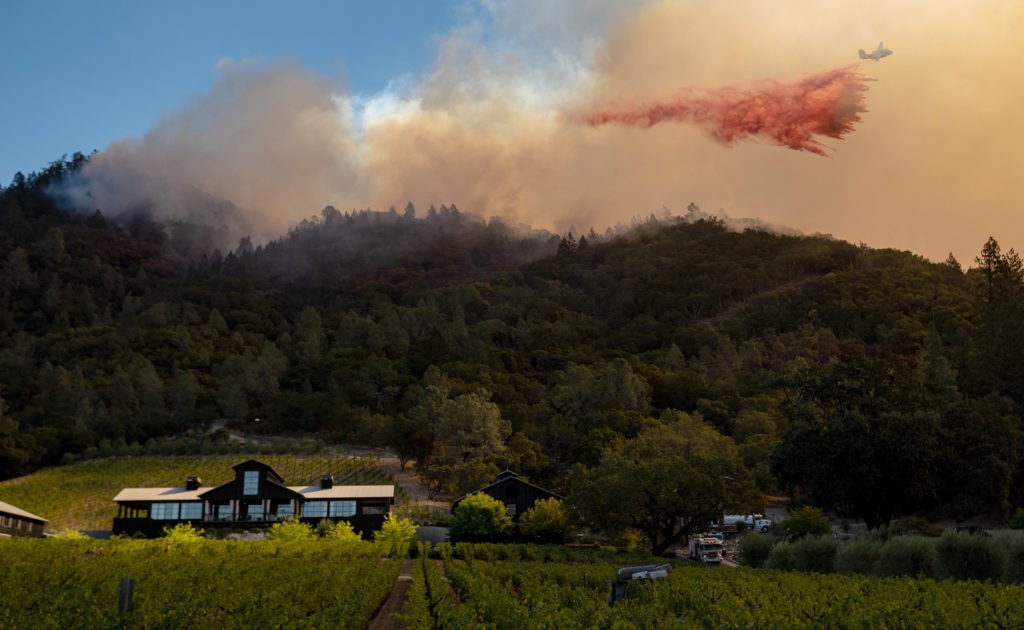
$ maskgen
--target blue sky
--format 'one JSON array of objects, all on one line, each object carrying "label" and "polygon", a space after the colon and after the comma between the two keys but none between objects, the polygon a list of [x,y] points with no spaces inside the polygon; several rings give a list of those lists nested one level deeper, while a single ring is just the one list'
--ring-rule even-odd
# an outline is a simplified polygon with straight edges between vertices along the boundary
[{"label": "blue sky", "polygon": [[36,171],[67,152],[101,150],[117,138],[141,136],[164,116],[211,89],[219,59],[294,59],[343,91],[369,95],[385,88],[390,80],[417,75],[430,65],[438,38],[453,27],[467,8],[457,0],[393,0],[370,2],[352,0],[280,2],[237,0],[156,2],[51,0],[46,2],[6,1],[2,10],[4,26],[0,44],[0,122],[0,185],[7,185],[16,171]]}]

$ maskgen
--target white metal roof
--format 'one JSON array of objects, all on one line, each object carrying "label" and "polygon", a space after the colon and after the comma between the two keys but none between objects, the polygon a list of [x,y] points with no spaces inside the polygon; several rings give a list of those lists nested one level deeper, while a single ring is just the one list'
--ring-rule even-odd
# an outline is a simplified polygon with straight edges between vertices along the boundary
[{"label": "white metal roof", "polygon": [[[291,486],[287,488],[299,493],[309,500],[338,499],[394,498],[394,485],[363,485],[357,486],[337,485],[331,488],[324,489],[317,485],[311,486]],[[194,490],[187,490],[183,488],[124,488],[112,499],[116,502],[190,501],[201,501],[201,494],[212,489],[212,487],[201,487]]]},{"label": "white metal roof", "polygon": [[49,522],[48,520],[21,509],[0,500],[0,512],[11,515],[27,519],[30,519],[45,522]]},{"label": "white metal roof", "polygon": [[288,488],[302,494],[307,500],[336,499],[390,498],[394,498],[394,485],[336,485],[331,488],[324,489],[317,485],[303,487],[298,485]]},{"label": "white metal roof", "polygon": [[201,487],[194,490],[188,490],[184,488],[124,488],[114,497],[114,501],[121,502],[179,501],[201,501],[199,495],[206,491],[211,490],[213,487]]}]

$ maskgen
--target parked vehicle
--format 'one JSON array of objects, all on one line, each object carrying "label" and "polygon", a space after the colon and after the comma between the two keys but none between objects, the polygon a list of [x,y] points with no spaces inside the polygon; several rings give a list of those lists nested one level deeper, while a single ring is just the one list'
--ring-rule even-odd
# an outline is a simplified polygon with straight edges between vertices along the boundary
[{"label": "parked vehicle", "polygon": [[749,514],[745,515],[739,514],[728,514],[724,515],[722,524],[712,523],[711,526],[718,529],[737,526],[737,524],[742,522],[749,529],[753,529],[762,533],[767,533],[773,525],[773,520],[765,518],[763,514]]},{"label": "parked vehicle", "polygon": [[688,546],[688,557],[692,560],[710,564],[717,564],[722,561],[724,554],[724,545],[719,541],[713,538],[707,538],[699,536],[694,536],[689,539]]}]

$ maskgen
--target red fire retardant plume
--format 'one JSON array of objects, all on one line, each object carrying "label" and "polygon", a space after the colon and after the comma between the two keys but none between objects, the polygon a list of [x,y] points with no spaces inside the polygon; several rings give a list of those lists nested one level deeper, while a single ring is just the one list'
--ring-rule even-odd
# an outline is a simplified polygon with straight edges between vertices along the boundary
[{"label": "red fire retardant plume", "polygon": [[825,148],[815,136],[824,136],[839,139],[851,131],[865,109],[864,100],[868,79],[852,66],[820,73],[793,83],[764,82],[747,89],[728,87],[700,93],[684,93],[675,99],[601,108],[584,115],[583,122],[595,127],[610,123],[618,123],[646,128],[665,121],[693,122],[708,131],[715,140],[727,145],[750,136],[756,136],[795,150],[804,150],[825,156]]}]

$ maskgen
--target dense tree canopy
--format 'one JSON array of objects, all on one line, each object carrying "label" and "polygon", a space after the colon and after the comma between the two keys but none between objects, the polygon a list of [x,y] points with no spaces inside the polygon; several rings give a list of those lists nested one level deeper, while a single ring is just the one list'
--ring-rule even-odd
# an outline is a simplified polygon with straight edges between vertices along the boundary
[{"label": "dense tree canopy", "polygon": [[679,412],[666,412],[661,422],[654,422],[635,437],[605,450],[597,466],[580,468],[574,476],[570,500],[586,522],[598,525],[603,531],[620,532],[630,528],[638,529],[645,534],[655,554],[661,553],[687,534],[702,530],[709,522],[720,520],[724,511],[751,512],[761,506],[751,478],[740,458],[735,444],[706,423]]},{"label": "dense tree canopy", "polygon": [[[705,466],[730,469],[705,489],[723,503],[760,491],[786,490],[798,498],[878,525],[907,512],[951,516],[1004,515],[1024,502],[1021,413],[1024,402],[1024,264],[992,237],[966,272],[954,258],[937,265],[906,252],[871,249],[828,238],[732,230],[693,206],[686,218],[643,219],[622,230],[561,236],[480,220],[449,204],[421,212],[410,204],[401,213],[327,208],[270,243],[227,243],[219,227],[160,221],[141,209],[132,216],[106,217],[102,208],[69,212],[48,193],[89,159],[77,154],[0,189],[0,478],[77,458],[129,450],[157,437],[208,432],[215,424],[285,434],[314,433],[332,441],[391,446],[422,471],[438,494],[461,495],[509,466],[559,490],[587,492],[587,480],[569,475],[576,465],[596,477],[633,452],[668,458],[652,436],[677,446],[698,436],[730,462],[706,461]],[[707,497],[674,494],[648,498],[649,515],[607,527],[642,527],[658,544],[679,534],[656,520],[668,512],[703,514]],[[719,486],[723,475],[742,481],[739,487]]]}]

